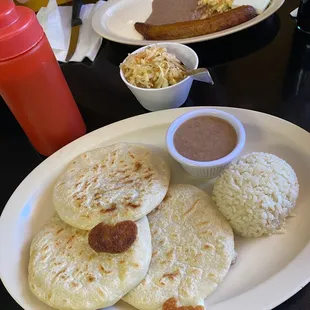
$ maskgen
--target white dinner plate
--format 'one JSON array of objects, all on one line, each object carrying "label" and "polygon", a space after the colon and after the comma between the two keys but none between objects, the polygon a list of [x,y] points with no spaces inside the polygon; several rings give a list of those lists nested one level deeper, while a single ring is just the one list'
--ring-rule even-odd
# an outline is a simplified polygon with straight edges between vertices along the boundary
[{"label": "white dinner plate", "polygon": [[[144,22],[152,12],[152,0],[109,0],[100,7],[93,15],[92,24],[93,28],[98,34],[107,39],[112,41],[130,45],[146,45],[158,42],[158,41],[145,40],[142,35],[137,32],[134,27],[134,22]],[[277,11],[283,4],[284,0],[271,0],[270,4],[263,12],[253,19],[237,26],[211,34],[184,39],[170,40],[168,41],[186,44],[209,40],[228,35],[252,26],[262,21]],[[238,0],[238,3],[243,3],[254,4],[261,0]]]},{"label": "white dinner plate", "polygon": [[[270,152],[286,160],[296,171],[300,185],[300,193],[296,209],[297,216],[289,219],[287,225],[287,233],[261,238],[247,238],[236,237],[237,262],[232,267],[224,281],[214,293],[206,299],[206,310],[262,310],[271,309],[290,297],[310,281],[310,231],[309,227],[310,209],[310,133],[288,122],[272,116],[248,110],[221,107],[219,109],[229,112],[241,120],[246,130],[247,140],[243,153],[254,151]],[[73,158],[84,151],[118,142],[144,143],[161,149],[172,170],[172,183],[191,183],[211,193],[212,181],[190,177],[167,153],[165,145],[165,134],[168,127],[174,119],[193,108],[182,108],[151,113],[127,119],[107,126],[92,132],[66,146],[48,158],[28,175],[16,190],[6,205],[0,220],[0,275],[5,286],[14,299],[26,310],[45,310],[50,309],[34,297],[28,288],[27,279],[27,269],[30,241],[54,211],[52,203],[52,190],[55,180]],[[132,310],[133,308],[123,302],[118,302],[112,310]]]}]

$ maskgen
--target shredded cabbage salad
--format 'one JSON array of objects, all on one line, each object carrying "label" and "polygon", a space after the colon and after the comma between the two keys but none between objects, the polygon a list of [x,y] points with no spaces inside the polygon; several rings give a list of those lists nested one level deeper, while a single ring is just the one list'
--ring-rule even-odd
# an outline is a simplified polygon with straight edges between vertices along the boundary
[{"label": "shredded cabbage salad", "polygon": [[183,63],[173,54],[168,53],[166,48],[157,46],[153,46],[135,54],[130,54],[120,66],[124,76],[129,83],[135,86],[143,88],[164,88],[178,83],[186,77],[186,69]]}]

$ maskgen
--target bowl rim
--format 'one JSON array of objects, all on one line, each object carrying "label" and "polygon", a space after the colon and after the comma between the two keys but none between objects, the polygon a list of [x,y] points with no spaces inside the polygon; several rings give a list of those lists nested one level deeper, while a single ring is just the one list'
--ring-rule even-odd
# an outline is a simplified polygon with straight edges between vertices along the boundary
[{"label": "bowl rim", "polygon": [[[200,167],[202,168],[222,166],[223,165],[228,164],[233,160],[240,154],[244,147],[246,139],[246,135],[245,130],[242,124],[236,117],[229,113],[219,110],[211,108],[205,108],[203,109],[199,109],[183,114],[174,120],[169,127],[166,134],[166,145],[171,156],[177,161],[183,165],[194,167]],[[237,134],[237,143],[234,149],[230,153],[223,157],[216,160],[208,161],[197,161],[189,159],[181,155],[176,149],[173,141],[174,135],[177,129],[185,122],[190,119],[194,118],[200,116],[212,116],[220,118],[226,121],[232,125],[235,130]]]},{"label": "bowl rim", "polygon": [[[160,43],[156,43],[144,46],[137,49],[128,55],[120,64],[120,65],[125,62],[128,57],[132,54],[135,54],[144,50],[147,48],[154,46],[164,46],[162,45],[178,46],[189,51],[193,54],[195,62],[194,68],[192,69],[196,69],[198,68],[199,60],[197,53],[191,48],[184,44],[177,43],[173,42],[158,42]],[[129,83],[124,76],[121,67],[120,70],[120,74],[121,78],[126,85],[134,89],[151,92],[157,91],[161,91],[169,89],[176,87],[192,78],[189,76],[187,77],[181,81],[173,85],[167,86],[169,87],[159,88],[146,88],[138,87]]]}]

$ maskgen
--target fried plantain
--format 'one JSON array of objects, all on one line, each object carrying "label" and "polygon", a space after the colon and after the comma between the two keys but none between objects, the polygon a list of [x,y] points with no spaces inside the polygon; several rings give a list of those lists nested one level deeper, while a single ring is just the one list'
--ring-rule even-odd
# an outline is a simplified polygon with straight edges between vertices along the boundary
[{"label": "fried plantain", "polygon": [[135,29],[148,40],[169,40],[187,38],[209,34],[230,28],[243,23],[257,16],[257,13],[254,7],[248,5],[244,5],[223,13],[216,14],[210,17],[203,19],[160,25],[153,25],[139,22],[135,23]]}]

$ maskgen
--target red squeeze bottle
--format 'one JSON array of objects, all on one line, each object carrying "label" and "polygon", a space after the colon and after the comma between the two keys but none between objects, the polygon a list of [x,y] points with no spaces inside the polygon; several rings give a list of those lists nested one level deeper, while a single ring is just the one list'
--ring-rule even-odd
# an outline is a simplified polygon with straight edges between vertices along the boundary
[{"label": "red squeeze bottle", "polygon": [[48,156],[66,144],[86,133],[86,127],[60,68],[42,28],[38,22],[34,12],[28,8],[15,5],[12,0],[0,0],[0,94],[25,132],[35,149],[43,155]]}]

